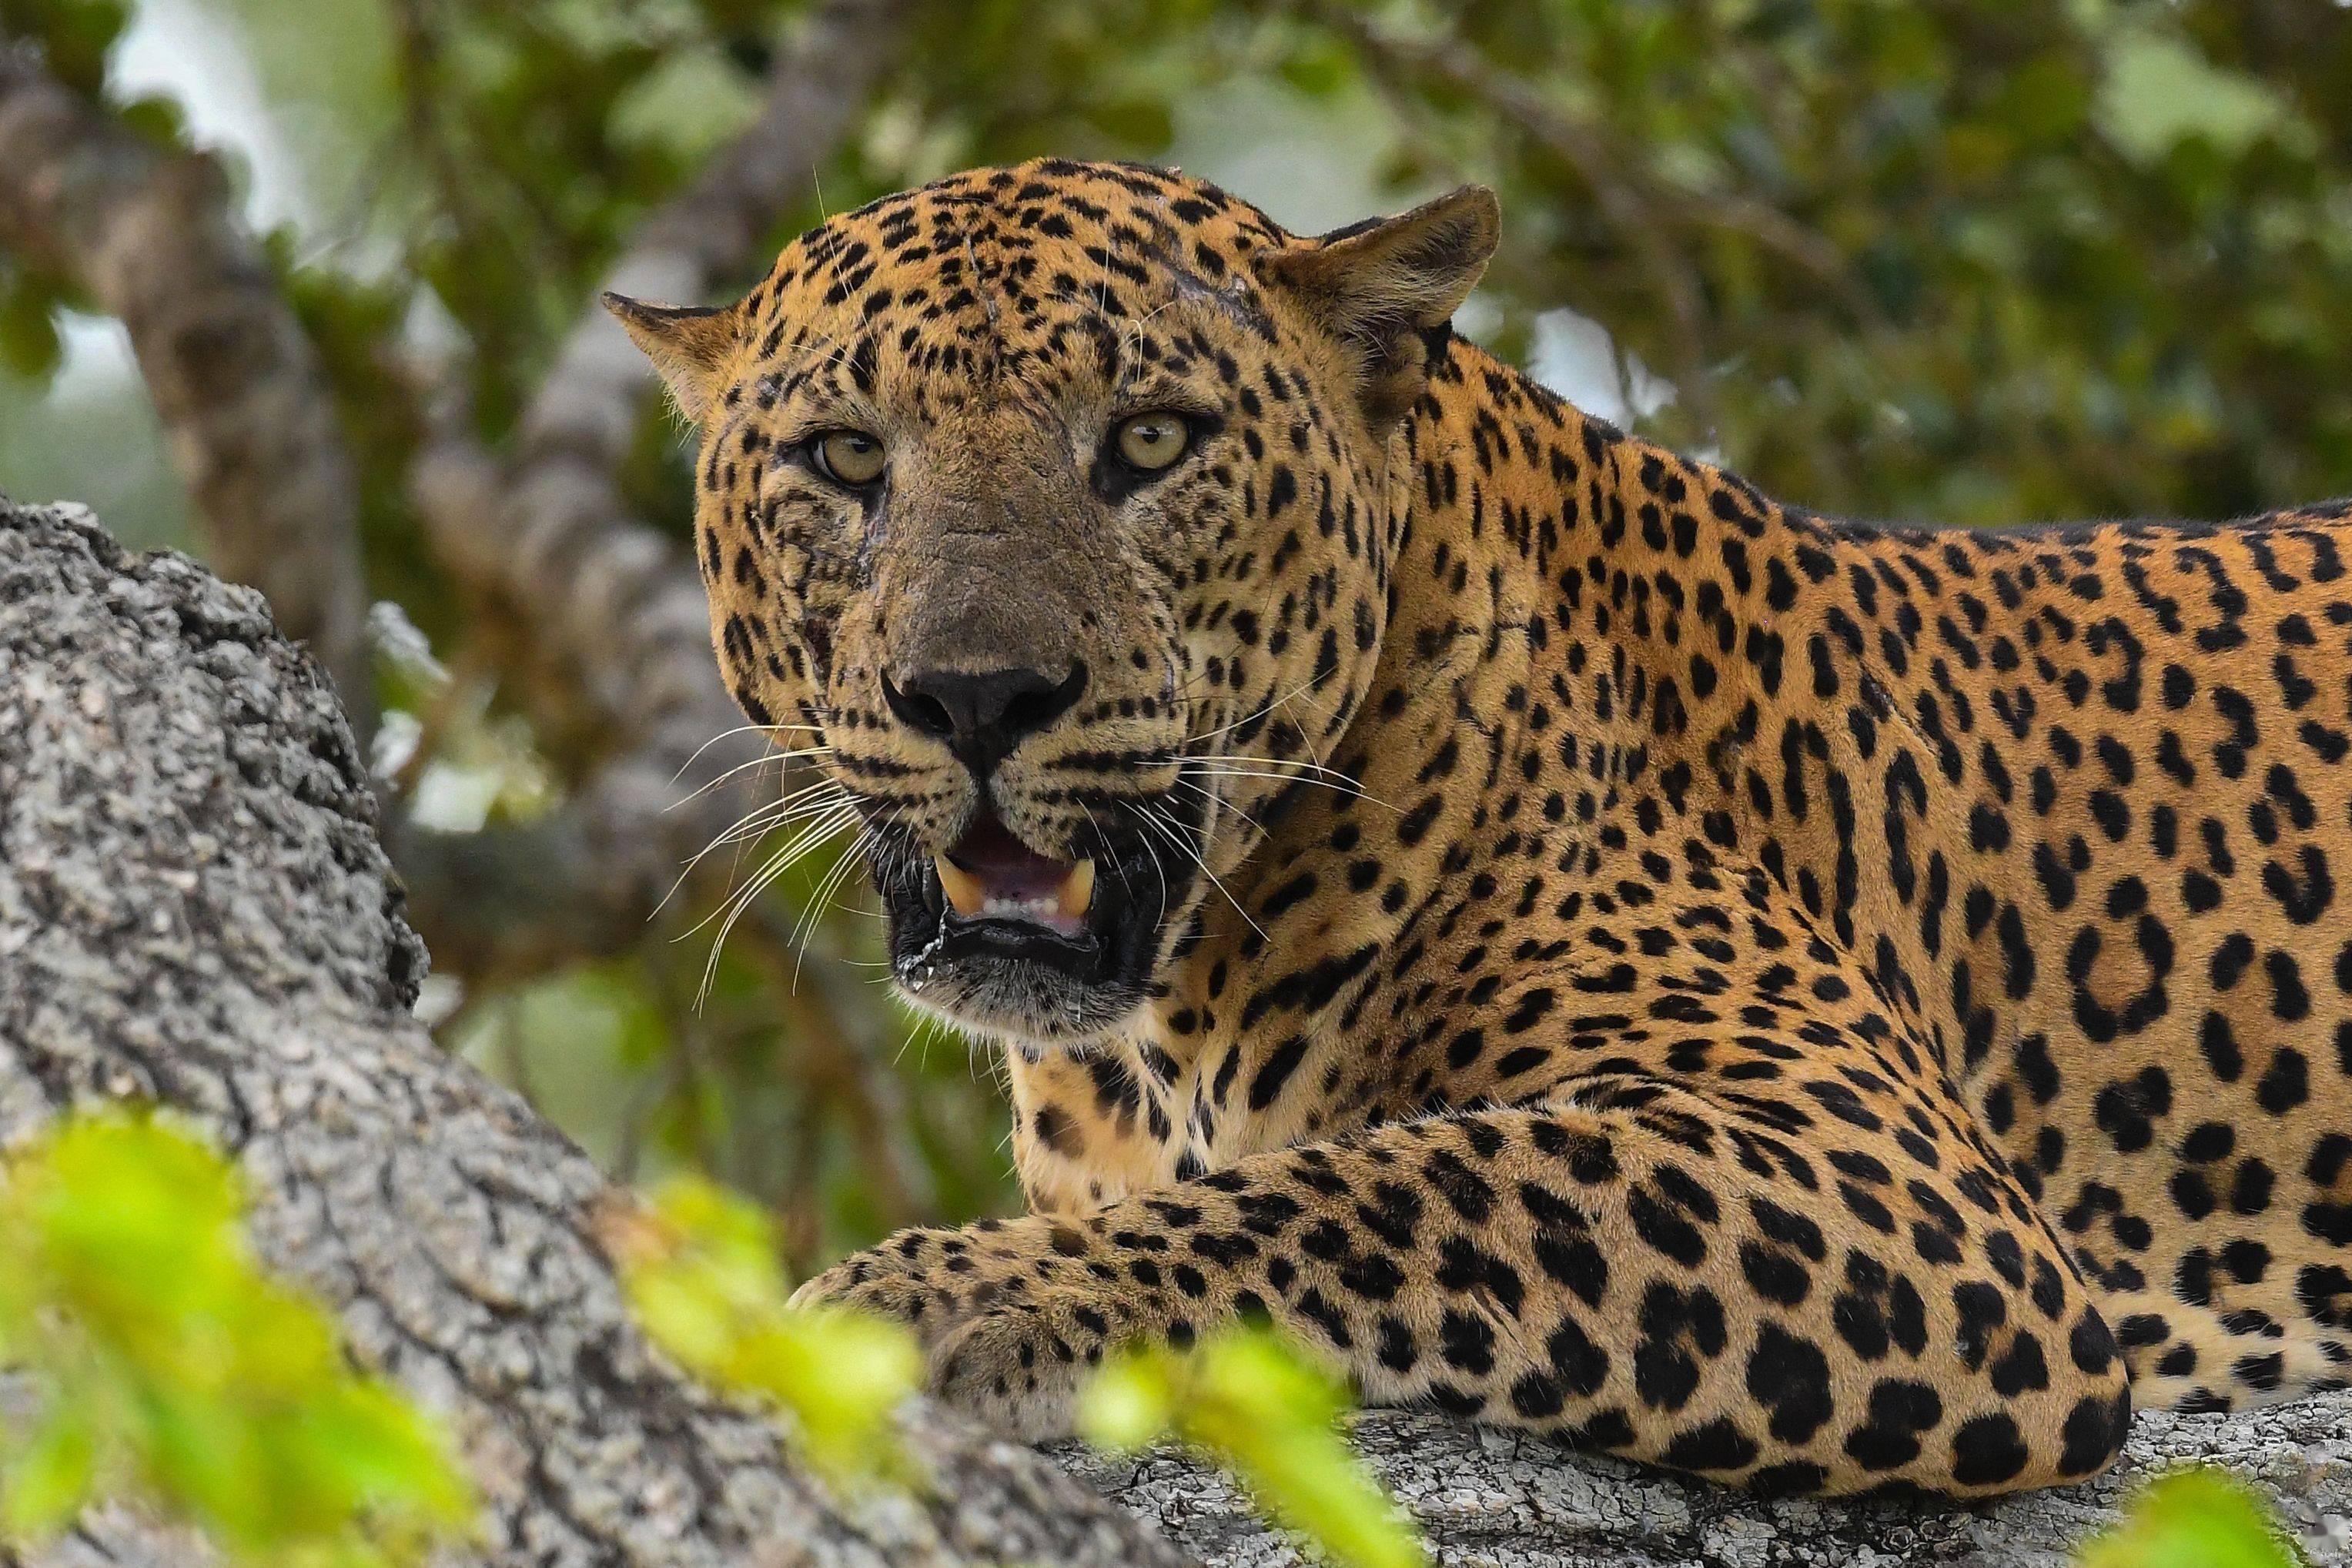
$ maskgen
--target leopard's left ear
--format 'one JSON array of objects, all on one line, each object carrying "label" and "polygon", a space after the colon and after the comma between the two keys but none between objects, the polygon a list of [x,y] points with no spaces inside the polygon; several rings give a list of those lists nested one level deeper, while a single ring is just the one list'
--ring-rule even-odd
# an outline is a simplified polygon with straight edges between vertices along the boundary
[{"label": "leopard's left ear", "polygon": [[1399,418],[1423,389],[1433,331],[1444,327],[1482,275],[1500,236],[1499,204],[1490,188],[1466,185],[1395,217],[1359,225],[1267,255],[1259,266],[1267,281],[1286,287],[1318,321],[1358,352],[1363,367],[1365,409],[1377,427]]},{"label": "leopard's left ear", "polygon": [[635,343],[651,360],[682,413],[698,423],[716,398],[726,362],[740,341],[739,307],[702,308],[650,305],[608,290],[601,302],[618,319]]}]

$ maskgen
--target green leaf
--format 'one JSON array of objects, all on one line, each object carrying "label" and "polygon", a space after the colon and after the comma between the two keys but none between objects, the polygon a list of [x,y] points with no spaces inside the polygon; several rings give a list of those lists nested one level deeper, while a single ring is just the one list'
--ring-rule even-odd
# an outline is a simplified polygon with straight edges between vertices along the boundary
[{"label": "green leaf", "polygon": [[614,139],[623,146],[650,150],[688,163],[710,152],[742,126],[757,110],[760,99],[754,83],[716,49],[698,48],[673,51],[643,76],[616,99],[610,121]]},{"label": "green leaf", "polygon": [[1353,57],[1334,40],[1309,37],[1284,55],[1277,66],[1281,75],[1289,84],[1311,97],[1325,98],[1336,94],[1353,83],[1359,75]]},{"label": "green leaf", "polygon": [[1303,1534],[1344,1568],[1417,1568],[1428,1560],[1416,1531],[1364,1470],[1337,1425],[1350,1401],[1335,1372],[1271,1329],[1240,1328],[1208,1337],[1189,1352],[1155,1344],[1133,1346],[1113,1356],[1081,1392],[1077,1424],[1083,1436],[1103,1447],[1127,1451],[1169,1437],[1201,1448],[1234,1473],[1273,1518]]},{"label": "green leaf", "polygon": [[72,1521],[86,1503],[95,1474],[98,1444],[84,1412],[57,1408],[47,1413],[26,1441],[0,1467],[0,1533],[17,1541],[47,1539]]},{"label": "green leaf", "polygon": [[2210,1468],[2175,1472],[2150,1484],[2129,1506],[2123,1522],[2090,1543],[2080,1557],[2080,1568],[2297,1568],[2295,1558],[2273,1533],[2262,1503],[2243,1484]]},{"label": "green leaf", "polygon": [[203,1529],[237,1563],[334,1562],[369,1568],[417,1563],[468,1528],[471,1496],[445,1434],[394,1388],[350,1367],[328,1313],[260,1270],[245,1235],[243,1190],[231,1166],[194,1137],[163,1120],[119,1112],[63,1122],[0,1166],[0,1352],[40,1390],[47,1413],[28,1433],[0,1434],[0,1534],[31,1543],[61,1528],[94,1495],[120,1496]]},{"label": "green leaf", "polygon": [[46,379],[57,370],[62,348],[55,321],[56,290],[42,281],[18,274],[0,277],[0,365],[12,374],[27,379]]},{"label": "green leaf", "polygon": [[1128,98],[1088,103],[1083,110],[1086,120],[1127,148],[1155,152],[1167,147],[1173,134],[1173,120],[1167,103],[1146,98]]},{"label": "green leaf", "polygon": [[1172,1433],[1178,1415],[1165,1359],[1132,1354],[1111,1357],[1082,1390],[1076,1420],[1080,1436],[1094,1445],[1118,1452],[1143,1448]]},{"label": "green leaf", "polygon": [[812,1462],[838,1479],[854,1480],[890,1472],[903,1464],[891,1423],[895,1410],[919,1385],[923,1361],[912,1336],[898,1322],[833,1308],[796,1309],[788,1306],[768,1218],[754,1206],[706,1181],[678,1177],[660,1186],[647,1207],[608,1214],[603,1229],[634,1312],[646,1333],[687,1370],[721,1388],[764,1398],[791,1416],[790,1429]]}]

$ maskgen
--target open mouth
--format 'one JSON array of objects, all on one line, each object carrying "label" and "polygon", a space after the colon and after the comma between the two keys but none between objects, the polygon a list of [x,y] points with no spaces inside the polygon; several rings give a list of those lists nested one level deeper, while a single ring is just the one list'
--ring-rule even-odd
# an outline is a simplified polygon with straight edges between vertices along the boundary
[{"label": "open mouth", "polygon": [[1092,856],[1065,862],[1035,853],[1009,831],[992,812],[985,812],[950,852],[932,856],[933,873],[939,883],[950,925],[1001,924],[1011,927],[1016,938],[1025,927],[1066,942],[1083,939],[1097,881],[1097,862]]},{"label": "open mouth", "polygon": [[992,810],[985,807],[946,851],[929,854],[903,841],[877,848],[874,871],[888,908],[892,967],[900,986],[923,1002],[975,1024],[1036,1038],[1065,1038],[1108,1027],[1133,1009],[1147,990],[1167,914],[1181,906],[1188,886],[1179,868],[1191,864],[1173,835],[1198,831],[1188,821],[1168,818],[1171,842],[1099,833],[1067,860],[1042,854],[1019,839]]}]

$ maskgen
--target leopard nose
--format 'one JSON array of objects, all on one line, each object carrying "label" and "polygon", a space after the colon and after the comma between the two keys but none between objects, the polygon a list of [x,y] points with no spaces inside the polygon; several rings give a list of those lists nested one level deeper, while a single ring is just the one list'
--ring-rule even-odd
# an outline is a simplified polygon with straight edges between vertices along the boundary
[{"label": "leopard nose", "polygon": [[1028,736],[1045,727],[1075,704],[1087,685],[1087,672],[1082,663],[1060,679],[1032,669],[1005,669],[982,672],[923,671],[908,675],[900,683],[883,677],[884,695],[894,715],[911,728],[943,742],[975,776],[984,779]]}]

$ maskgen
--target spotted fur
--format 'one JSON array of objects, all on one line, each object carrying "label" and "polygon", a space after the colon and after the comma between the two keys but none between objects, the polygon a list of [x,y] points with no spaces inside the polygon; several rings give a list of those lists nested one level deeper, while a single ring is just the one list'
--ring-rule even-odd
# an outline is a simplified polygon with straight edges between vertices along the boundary
[{"label": "spotted fur", "polygon": [[[1133,983],[1071,991],[1009,971],[927,974],[919,911],[894,952],[917,998],[1005,1041],[1027,1218],[899,1235],[808,1287],[914,1322],[943,1394],[1031,1436],[1064,1430],[1076,1382],[1109,1344],[1266,1314],[1338,1356],[1373,1401],[1422,1404],[1768,1490],[1992,1492],[2086,1477],[2116,1451],[2131,1403],[2223,1409],[2342,1383],[2352,1330],[2352,949],[2335,878],[2352,870],[2352,519],[2341,504],[2218,527],[2134,522],[1972,533],[1827,522],[1585,415],[1442,327],[1493,244],[1492,198],[1470,192],[1384,225],[1305,240],[1204,183],[1144,168],[1045,162],[962,175],[832,220],[800,238],[740,306],[705,315],[621,307],[704,425],[698,530],[721,663],[747,714],[820,737],[881,888],[902,888],[986,806],[1030,847],[1161,879]],[[1090,670],[1085,696],[982,779],[893,715],[881,684],[911,658]],[[1132,406],[1184,408],[1197,449],[1153,483],[1105,482],[1103,433]],[[824,486],[797,457],[811,432],[848,422],[886,442],[889,478],[863,498]]]}]

